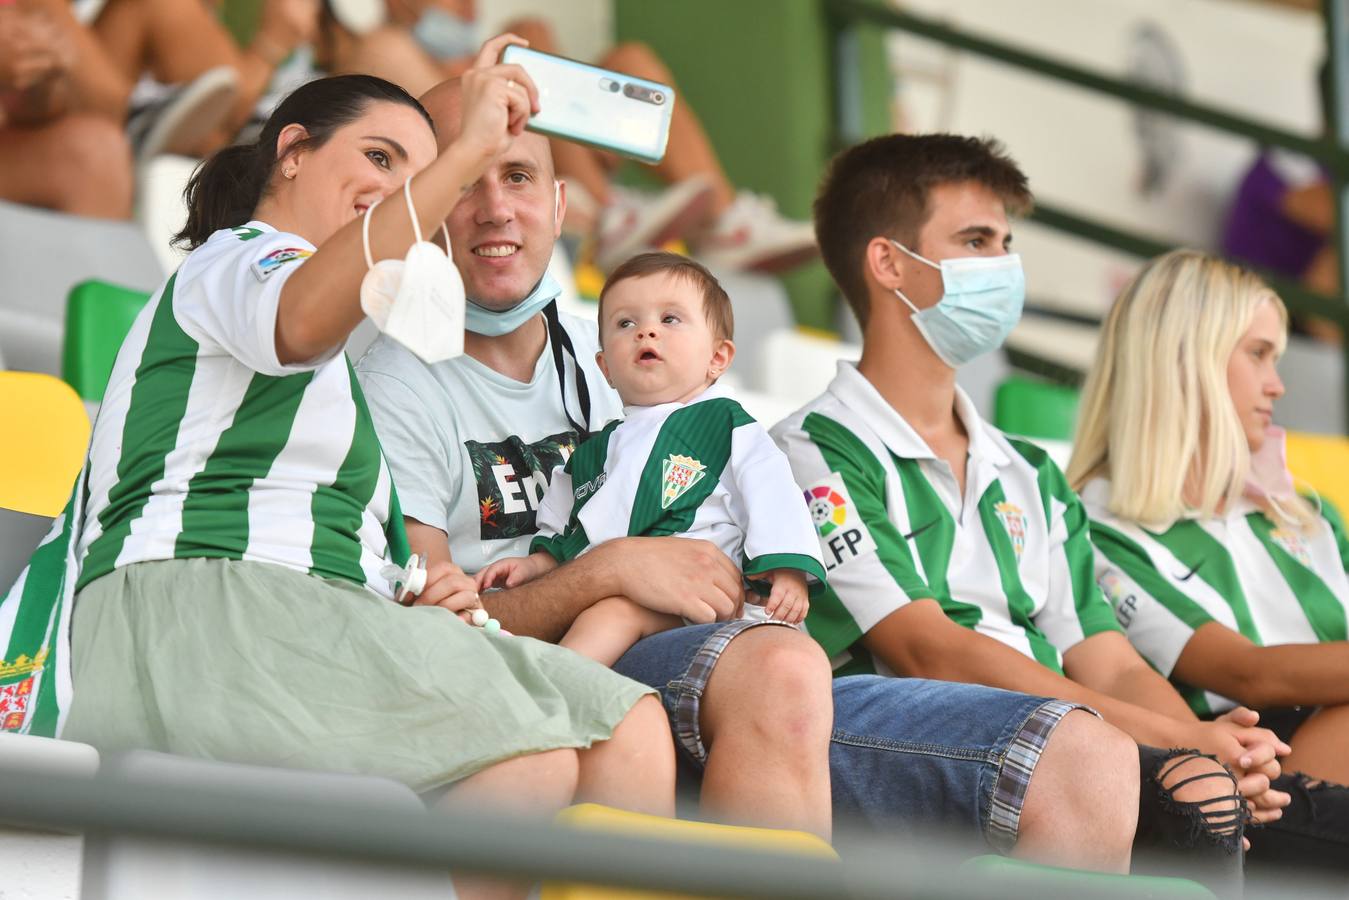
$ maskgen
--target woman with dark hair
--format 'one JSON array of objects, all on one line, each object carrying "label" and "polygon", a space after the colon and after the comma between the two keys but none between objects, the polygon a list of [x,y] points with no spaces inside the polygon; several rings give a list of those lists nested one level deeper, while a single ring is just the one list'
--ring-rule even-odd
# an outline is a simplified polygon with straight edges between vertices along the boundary
[{"label": "woman with dark hair", "polygon": [[386,775],[422,791],[453,785],[452,796],[491,794],[493,803],[546,813],[577,795],[662,814],[673,810],[673,758],[664,712],[644,688],[559,647],[469,626],[456,614],[476,603],[473,582],[452,565],[432,566],[411,609],[393,602],[388,564],[405,565],[408,550],[397,499],[364,399],[341,347],[362,316],[363,224],[375,259],[402,258],[413,242],[414,224],[429,235],[537,107],[536,90],[522,69],[495,63],[510,35],[490,40],[463,81],[463,134],[440,156],[427,112],[400,88],[370,76],[342,76],[309,83],[281,103],[255,144],[227,148],[202,166],[188,187],[189,219],[179,238],[193,251],[140,315],[119,355],[93,435],[75,547],[79,565],[71,654],[74,691],[63,736],[108,749],[147,748],[220,759]]}]

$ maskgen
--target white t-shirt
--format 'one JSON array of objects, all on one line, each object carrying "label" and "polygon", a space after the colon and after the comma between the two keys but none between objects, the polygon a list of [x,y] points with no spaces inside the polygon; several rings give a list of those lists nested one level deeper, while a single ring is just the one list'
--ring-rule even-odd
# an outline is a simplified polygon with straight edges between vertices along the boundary
[{"label": "white t-shirt", "polygon": [[[517,382],[466,355],[429,366],[390,338],[380,336],[355,366],[397,485],[404,515],[447,532],[455,563],[471,573],[502,557],[525,555],[536,528],[536,514],[554,468],[566,462],[578,438],[563,411],[561,390],[551,348],[545,344],[529,383]],[[559,319],[583,364],[592,405],[589,427],[596,430],[622,414],[619,398],[590,363],[599,348],[596,323],[563,314]],[[566,358],[567,404],[579,422],[573,360]]]},{"label": "white t-shirt", "polygon": [[255,220],[239,228],[219,230],[187,257],[139,315],[119,352],[93,432],[87,478],[88,500],[78,546],[81,559],[80,587],[116,568],[140,561],[205,557],[263,561],[329,578],[349,579],[388,597],[391,585],[378,573],[391,542],[407,553],[402,523],[396,516],[389,473],[353,371],[340,346],[308,363],[285,365],[276,358],[276,316],[282,287],[315,248],[304,239]]}]

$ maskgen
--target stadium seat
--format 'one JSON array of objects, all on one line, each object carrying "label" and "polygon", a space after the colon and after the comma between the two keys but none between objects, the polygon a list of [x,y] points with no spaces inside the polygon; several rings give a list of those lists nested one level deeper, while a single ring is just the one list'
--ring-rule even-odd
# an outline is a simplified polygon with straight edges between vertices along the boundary
[{"label": "stadium seat", "polygon": [[1290,470],[1298,481],[1312,487],[1325,499],[1331,502],[1343,514],[1349,514],[1349,438],[1326,435],[1302,433],[1289,431],[1287,435],[1287,461]]},{"label": "stadium seat", "polygon": [[75,285],[68,297],[62,359],[62,376],[86,402],[97,403],[102,399],[118,352],[136,317],[149,299],[149,294],[101,281],[91,280]]},{"label": "stadium seat", "polygon": [[1007,433],[1034,439],[1071,440],[1078,403],[1078,391],[1064,386],[1014,375],[1000,384],[995,394],[994,409],[994,425]]},{"label": "stadium seat", "polygon": [[71,387],[55,377],[41,373],[0,371],[0,432],[9,437],[0,443],[0,508],[37,516],[56,517],[64,508],[84,459],[92,427],[83,405]]},{"label": "stadium seat", "polygon": [[[0,869],[5,887],[0,889],[0,897],[80,897],[81,873],[84,839],[80,834],[17,826],[0,826]],[[28,735],[0,732],[0,772],[22,776],[30,773],[85,779],[95,777],[100,763],[98,751],[87,744]]]},{"label": "stadium seat", "polygon": [[803,329],[780,329],[767,334],[763,341],[758,364],[760,389],[772,394],[794,410],[820,395],[835,377],[839,360],[858,360],[861,354],[861,347]]},{"label": "stadium seat", "polygon": [[[596,804],[579,804],[563,810],[556,818],[557,823],[581,830],[603,832],[630,837],[641,837],[748,850],[765,850],[813,857],[836,862],[837,855],[829,844],[815,835],[797,831],[724,825],[668,818],[624,811]],[[548,882],[543,885],[540,900],[657,900],[675,900],[686,895],[663,892],[645,892],[580,884]]]}]

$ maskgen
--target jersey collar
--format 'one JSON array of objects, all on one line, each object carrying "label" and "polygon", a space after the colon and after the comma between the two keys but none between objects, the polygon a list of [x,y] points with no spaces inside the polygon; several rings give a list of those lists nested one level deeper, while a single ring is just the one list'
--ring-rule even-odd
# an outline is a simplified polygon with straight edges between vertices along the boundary
[{"label": "jersey collar", "polygon": [[[861,415],[888,449],[898,457],[912,459],[937,459],[935,455],[922,438],[880,394],[867,378],[861,374],[854,362],[840,360],[836,376],[827,390],[845,406]],[[1002,447],[997,434],[980,416],[966,392],[957,385],[955,389],[955,413],[969,434],[969,453],[972,460],[1000,467],[1010,464],[1011,460]]]},{"label": "jersey collar", "polygon": [[685,403],[673,402],[650,406],[626,405],[623,408],[624,417],[628,419],[647,416],[659,416],[667,414],[676,409],[713,399],[725,397],[730,397],[730,390],[718,384],[713,384],[690,400]]}]

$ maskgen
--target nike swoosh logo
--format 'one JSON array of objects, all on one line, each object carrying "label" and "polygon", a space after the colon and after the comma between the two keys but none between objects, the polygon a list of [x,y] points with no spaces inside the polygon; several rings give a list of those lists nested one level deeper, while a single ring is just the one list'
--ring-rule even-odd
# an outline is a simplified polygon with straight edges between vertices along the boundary
[{"label": "nike swoosh logo", "polygon": [[911,540],[919,534],[927,530],[937,523],[937,520],[932,520],[927,523],[915,529],[902,537],[906,540]]},{"label": "nike swoosh logo", "polygon": [[1174,576],[1179,581],[1183,583],[1191,579],[1203,565],[1203,561],[1202,560],[1198,563],[1183,576],[1178,575]]}]

